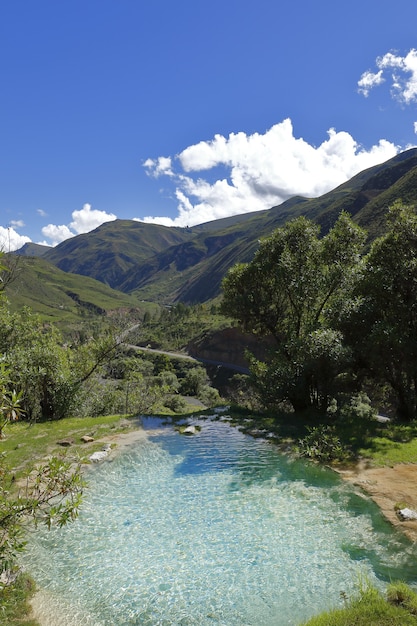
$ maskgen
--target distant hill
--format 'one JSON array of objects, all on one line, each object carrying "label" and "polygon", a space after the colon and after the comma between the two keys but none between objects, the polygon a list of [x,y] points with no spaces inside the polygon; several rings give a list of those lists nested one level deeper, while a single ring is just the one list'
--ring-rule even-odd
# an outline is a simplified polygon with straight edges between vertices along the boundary
[{"label": "distant hill", "polygon": [[227,270],[237,262],[249,261],[257,248],[259,239],[267,235],[290,219],[303,215],[319,223],[324,234],[331,228],[341,211],[345,210],[374,237],[383,232],[385,212],[396,199],[417,204],[417,149],[411,149],[400,154],[386,162],[363,171],[332,191],[317,198],[294,197],[268,210],[217,220],[190,228],[172,228],[126,220],[118,220],[106,223],[88,234],[76,236],[45,252],[43,257],[63,270],[92,277],[112,287],[133,295],[140,299],[169,303],[180,301],[187,303],[205,302],[219,295],[221,281]]},{"label": "distant hill", "polygon": [[14,279],[6,288],[6,294],[12,311],[18,310],[25,306],[29,306],[34,311],[40,314],[46,321],[51,320],[69,323],[77,322],[82,318],[113,315],[120,309],[131,311],[133,317],[140,317],[145,311],[149,309],[149,305],[140,302],[136,297],[116,291],[104,284],[89,277],[64,272],[43,258],[24,256],[16,266]]},{"label": "distant hill", "polygon": [[50,249],[45,253],[44,258],[66,272],[70,272],[92,277],[114,288],[118,288],[125,279],[127,274],[154,254],[160,252],[173,245],[181,244],[192,237],[191,230],[184,228],[171,228],[129,220],[116,220],[111,222],[106,222],[91,232],[73,237]]},{"label": "distant hill", "polygon": [[44,255],[47,251],[51,249],[49,246],[38,244],[31,242],[25,243],[23,247],[18,250],[18,254],[24,256],[39,257]]}]

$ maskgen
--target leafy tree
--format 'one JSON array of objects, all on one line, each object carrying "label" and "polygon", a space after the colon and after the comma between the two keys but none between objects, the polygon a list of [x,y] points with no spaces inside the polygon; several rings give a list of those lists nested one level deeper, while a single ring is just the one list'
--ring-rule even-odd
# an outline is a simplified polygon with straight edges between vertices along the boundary
[{"label": "leafy tree", "polygon": [[356,289],[356,298],[345,305],[341,313],[341,327],[354,351],[358,370],[371,375],[374,380],[389,384],[397,399],[398,416],[406,421],[417,417],[417,216],[413,207],[404,206],[397,202],[387,213],[387,233],[375,240],[365,260],[362,277]]},{"label": "leafy tree", "polygon": [[[4,457],[0,454],[0,573],[9,570],[14,566],[17,553],[23,549],[25,544],[24,535],[28,527],[46,524],[49,529],[53,523],[62,526],[76,518],[81,501],[84,484],[79,467],[63,459],[54,457],[40,465],[27,475],[25,484],[18,489],[12,474],[5,464]],[[7,354],[3,356],[0,365],[0,434],[8,423],[18,418],[21,412],[20,401],[21,397],[20,393],[11,388],[13,371],[11,363],[7,359]],[[11,325],[7,334],[9,337],[14,333]],[[24,334],[23,341],[28,337]],[[0,273],[2,268],[0,262]]]},{"label": "leafy tree", "polygon": [[202,367],[197,366],[192,368],[187,371],[184,377],[181,382],[181,386],[180,390],[183,395],[194,396],[198,397],[202,389],[207,385],[209,380],[207,374],[206,370]]},{"label": "leafy tree", "polygon": [[40,317],[27,308],[15,313],[11,312],[5,303],[0,304],[0,352],[7,361],[10,372],[10,380],[16,388],[20,389],[22,395],[21,404],[26,420],[47,419],[60,419],[73,413],[79,404],[86,381],[99,372],[102,367],[106,366],[122,340],[114,330],[104,330],[98,338],[92,337],[82,343],[66,344],[59,330],[54,326],[44,323]]},{"label": "leafy tree", "polygon": [[223,282],[224,298],[222,312],[236,318],[244,330],[269,338],[274,345],[268,361],[260,362],[251,356],[251,369],[254,381],[266,405],[273,405],[284,400],[288,400],[296,411],[312,406],[326,408],[338,374],[345,366],[349,355],[343,346],[341,332],[331,329],[329,321],[354,283],[360,263],[360,257],[366,234],[343,212],[334,226],[325,237],[319,239],[319,226],[301,216],[276,230],[270,237],[263,239],[252,261],[247,264],[239,264],[230,270]]},{"label": "leafy tree", "polygon": [[53,524],[61,527],[77,518],[81,502],[83,489],[85,485],[79,468],[63,458],[52,457],[45,463],[39,466],[28,475],[25,485],[17,491],[13,476],[9,469],[5,465],[3,457],[0,457],[0,572],[13,569],[17,554],[24,549],[26,531],[31,527],[36,527],[41,524],[46,525],[49,529]]}]

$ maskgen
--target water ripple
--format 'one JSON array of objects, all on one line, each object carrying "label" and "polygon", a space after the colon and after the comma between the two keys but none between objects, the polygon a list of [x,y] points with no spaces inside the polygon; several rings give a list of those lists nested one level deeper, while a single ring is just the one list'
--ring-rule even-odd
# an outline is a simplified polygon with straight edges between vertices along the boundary
[{"label": "water ripple", "polygon": [[[62,612],[72,617],[67,623],[100,626],[140,624],[144,626],[169,625],[277,626],[297,623],[339,602],[341,591],[351,592],[361,571],[377,584],[392,577],[416,581],[416,549],[383,520],[373,503],[359,495],[330,471],[286,458],[266,442],[249,438],[224,423],[203,421],[199,435],[185,438],[170,428],[149,430],[149,439],[138,443],[111,463],[102,464],[88,475],[91,486],[79,520],[68,528],[37,534],[26,559],[40,586],[47,590],[50,605],[54,611],[52,598],[66,598]],[[77,613],[83,616],[78,623],[73,621]]]}]

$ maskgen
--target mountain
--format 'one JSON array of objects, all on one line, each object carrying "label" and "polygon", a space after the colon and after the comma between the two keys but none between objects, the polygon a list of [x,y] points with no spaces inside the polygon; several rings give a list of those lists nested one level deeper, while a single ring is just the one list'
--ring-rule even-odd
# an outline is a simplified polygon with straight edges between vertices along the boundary
[{"label": "mountain", "polygon": [[22,256],[26,256],[37,257],[43,256],[47,251],[51,249],[49,246],[38,244],[31,242],[23,244],[23,247],[18,250],[18,254]]},{"label": "mountain", "polygon": [[259,239],[267,235],[290,219],[303,215],[319,223],[324,234],[329,230],[342,210],[349,212],[358,223],[366,228],[372,238],[382,233],[384,228],[384,216],[389,206],[398,198],[406,203],[417,203],[417,147],[399,154],[385,163],[366,169],[332,191],[317,198],[294,197],[268,210],[213,221],[190,228],[172,228],[126,220],[118,220],[106,223],[88,234],[76,236],[45,252],[43,257],[63,270],[89,276],[142,300],[156,301],[167,304],[178,301],[192,303],[208,301],[219,294],[221,281],[228,269],[237,262],[249,261],[257,248]]},{"label": "mountain", "polygon": [[110,222],[106,222],[91,232],[79,235],[66,240],[54,248],[50,248],[44,255],[44,258],[66,272],[70,272],[92,277],[103,282],[113,288],[118,288],[128,273],[142,263],[150,256],[162,251],[171,246],[180,244],[191,238],[191,231],[186,228],[172,228],[129,220],[117,220]]},{"label": "mountain", "polygon": [[46,321],[51,320],[67,323],[78,322],[81,318],[113,315],[120,309],[132,311],[132,317],[139,317],[148,309],[149,305],[138,301],[135,297],[112,289],[106,285],[89,277],[68,273],[61,270],[41,257],[31,257],[21,256],[17,264],[13,263],[14,280],[7,286],[5,292],[12,311],[18,310],[25,306],[29,306],[34,311],[40,314]]}]

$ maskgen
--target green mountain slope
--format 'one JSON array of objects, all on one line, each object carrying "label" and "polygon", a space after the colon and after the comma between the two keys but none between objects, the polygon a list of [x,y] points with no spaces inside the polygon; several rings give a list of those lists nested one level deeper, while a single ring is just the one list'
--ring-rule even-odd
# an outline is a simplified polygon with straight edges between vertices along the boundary
[{"label": "green mountain slope", "polygon": [[92,277],[114,288],[118,288],[127,272],[146,260],[150,256],[175,244],[180,244],[190,238],[191,234],[188,229],[174,228],[137,222],[132,220],[117,220],[110,222],[106,222],[92,232],[74,237],[63,242],[45,253],[44,258],[66,272],[70,272]]},{"label": "green mountain slope", "polygon": [[139,302],[135,297],[112,289],[106,285],[89,277],[64,272],[42,258],[36,257],[21,257],[15,272],[15,279],[6,287],[6,294],[11,310],[18,310],[25,306],[29,306],[34,311],[42,315],[43,319],[72,323],[89,316],[110,315],[120,309],[129,309],[139,317],[146,306]]},{"label": "green mountain slope", "polygon": [[40,244],[33,243],[32,241],[28,243],[24,244],[24,246],[18,250],[19,255],[24,256],[38,257],[42,256],[51,249],[49,246],[45,246]]},{"label": "green mountain slope", "polygon": [[189,228],[171,228],[125,220],[118,220],[104,224],[93,232],[75,237],[46,252],[44,257],[65,271],[90,276],[124,292],[133,294],[140,299],[169,303],[180,301],[187,303],[204,302],[219,295],[221,281],[226,272],[233,264],[250,260],[258,245],[258,240],[267,235],[290,219],[303,215],[320,223],[323,234],[333,225],[342,210],[348,211],[358,223],[367,228],[372,238],[383,232],[385,212],[397,198],[407,203],[417,203],[417,148],[401,153],[387,162],[365,170],[332,191],[318,198],[293,197],[280,205],[264,211],[226,218]]},{"label": "green mountain slope", "polygon": [[[122,288],[148,299],[154,298],[163,302],[181,301],[189,303],[206,301],[218,295],[222,278],[232,264],[249,261],[257,247],[260,238],[268,235],[275,229],[294,217],[304,215],[318,222],[324,234],[333,225],[342,210],[348,211],[358,223],[368,229],[372,237],[382,233],[384,226],[384,216],[389,206],[397,199],[410,203],[417,203],[417,150],[413,149],[397,156],[386,163],[367,169],[332,191],[318,198],[310,199],[297,196],[272,209],[251,216],[220,231],[214,230],[212,222],[210,230],[197,234],[192,244],[197,251],[196,262],[185,266],[184,259],[191,256],[179,254],[181,249],[171,249],[155,256],[146,273],[142,273],[143,266],[136,269],[129,282],[123,283]],[[181,264],[177,262],[178,255],[181,259]]]}]

